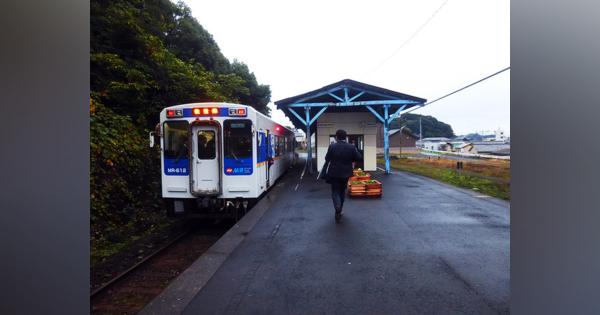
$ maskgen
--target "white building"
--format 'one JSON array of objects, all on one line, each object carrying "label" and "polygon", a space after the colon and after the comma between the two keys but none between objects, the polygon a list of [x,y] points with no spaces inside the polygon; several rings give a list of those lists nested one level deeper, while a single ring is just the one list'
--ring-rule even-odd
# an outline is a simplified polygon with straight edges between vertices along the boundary
[{"label": "white building", "polygon": [[423,149],[427,150],[444,151],[450,151],[452,147],[451,139],[444,137],[432,137],[428,138],[424,138],[420,140],[416,141],[416,146]]},{"label": "white building", "polygon": [[299,147],[301,148],[305,148],[306,146],[306,140],[305,133],[299,129],[294,129],[294,133],[296,142],[297,142]]},{"label": "white building", "polygon": [[376,146],[377,124],[376,119],[371,113],[361,112],[337,113],[328,113],[326,112],[319,117],[317,124],[316,139],[317,153],[317,166],[320,170],[325,162],[325,157],[329,144],[335,141],[335,132],[339,129],[345,130],[348,136],[347,141],[355,145],[364,157],[364,161],[363,169],[369,171],[375,171],[377,167],[376,162]]},{"label": "white building", "polygon": [[501,141],[503,142],[507,140],[505,136],[504,131],[499,128],[495,131],[495,141]]}]

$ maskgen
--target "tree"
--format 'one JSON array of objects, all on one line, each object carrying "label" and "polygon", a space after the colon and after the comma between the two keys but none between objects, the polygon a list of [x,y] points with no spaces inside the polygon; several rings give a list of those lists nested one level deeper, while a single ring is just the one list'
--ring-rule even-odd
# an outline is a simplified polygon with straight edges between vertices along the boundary
[{"label": "tree", "polygon": [[422,131],[423,133],[422,138],[433,137],[443,137],[452,138],[455,136],[451,126],[438,120],[432,116],[424,116],[416,114],[412,114],[403,114],[400,118],[393,121],[390,126],[391,129],[396,129],[401,127],[405,125],[411,130],[418,135],[420,125],[419,124],[419,119],[421,119]]},{"label": "tree", "polygon": [[164,107],[191,102],[219,101],[241,103],[251,106],[267,115],[271,92],[269,86],[259,84],[254,75],[245,64],[236,60],[232,64],[224,57],[214,39],[191,14],[191,9],[181,2],[176,5],[168,0],[92,0],[90,4],[91,13],[90,20],[91,31],[90,54],[90,94],[91,212],[92,250],[105,243],[116,242],[151,225],[153,218],[162,217],[159,193],[160,162],[156,151],[147,147],[147,134],[158,123],[159,113]]}]

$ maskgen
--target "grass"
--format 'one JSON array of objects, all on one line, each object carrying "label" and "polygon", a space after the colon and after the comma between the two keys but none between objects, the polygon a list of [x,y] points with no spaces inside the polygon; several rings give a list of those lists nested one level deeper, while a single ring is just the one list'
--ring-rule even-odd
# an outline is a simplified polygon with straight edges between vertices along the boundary
[{"label": "grass", "polygon": [[[487,195],[506,200],[510,200],[510,162],[502,160],[463,160],[463,169],[456,171],[456,160],[440,158],[403,158],[396,160],[390,160],[390,165],[392,168],[425,176],[460,187],[475,190]],[[378,163],[384,163],[383,159],[377,159]]]}]

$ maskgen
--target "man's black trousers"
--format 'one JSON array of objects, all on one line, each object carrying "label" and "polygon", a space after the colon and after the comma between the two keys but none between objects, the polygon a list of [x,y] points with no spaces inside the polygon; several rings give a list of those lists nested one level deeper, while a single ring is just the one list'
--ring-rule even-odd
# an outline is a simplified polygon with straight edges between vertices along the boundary
[{"label": "man's black trousers", "polygon": [[342,207],[344,202],[346,190],[347,188],[348,178],[331,178],[330,177],[329,182],[331,186],[332,197],[333,203],[335,208],[340,207]]}]

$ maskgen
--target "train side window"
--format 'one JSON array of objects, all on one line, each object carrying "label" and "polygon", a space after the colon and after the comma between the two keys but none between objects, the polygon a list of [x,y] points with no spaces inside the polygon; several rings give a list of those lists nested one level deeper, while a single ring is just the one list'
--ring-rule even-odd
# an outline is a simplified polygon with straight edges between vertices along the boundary
[{"label": "train side window", "polygon": [[224,152],[225,158],[230,158],[239,159],[252,157],[252,122],[249,120],[231,120],[224,120]]},{"label": "train side window", "polygon": [[164,123],[163,127],[164,133],[164,158],[172,158],[176,159],[187,158],[189,145],[188,144],[188,137],[189,123],[186,121],[168,121]]},{"label": "train side window", "polygon": [[211,130],[199,130],[197,134],[198,139],[198,159],[209,160],[215,159],[216,155],[216,145],[215,132]]},{"label": "train side window", "polygon": [[283,155],[282,154],[282,138],[280,136],[276,136],[277,142],[276,140],[277,148],[276,146],[277,150],[277,156]]}]

